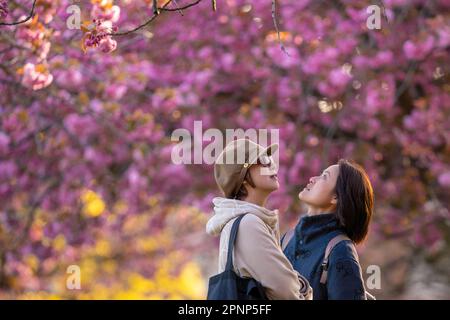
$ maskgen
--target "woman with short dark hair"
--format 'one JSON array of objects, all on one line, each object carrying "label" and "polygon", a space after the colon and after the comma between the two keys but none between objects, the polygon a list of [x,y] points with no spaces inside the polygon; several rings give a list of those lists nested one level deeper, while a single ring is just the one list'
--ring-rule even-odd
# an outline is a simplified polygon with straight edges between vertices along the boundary
[{"label": "woman with short dark hair", "polygon": [[282,240],[284,252],[297,271],[308,279],[313,290],[313,300],[334,299],[362,300],[367,299],[362,274],[355,245],[361,243],[366,238],[373,211],[373,190],[369,179],[364,169],[354,162],[342,159],[337,163],[325,169],[321,175],[310,178],[308,185],[299,194],[299,199],[308,206],[307,215],[301,218],[295,229],[288,233]]}]

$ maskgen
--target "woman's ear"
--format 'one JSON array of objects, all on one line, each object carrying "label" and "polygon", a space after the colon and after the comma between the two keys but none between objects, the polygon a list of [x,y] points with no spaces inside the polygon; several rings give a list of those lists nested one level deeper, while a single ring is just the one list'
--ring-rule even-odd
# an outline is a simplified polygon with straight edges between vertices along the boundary
[{"label": "woman's ear", "polygon": [[338,199],[337,200],[337,196],[335,193],[332,197],[331,202],[331,204],[336,205],[337,205]]}]

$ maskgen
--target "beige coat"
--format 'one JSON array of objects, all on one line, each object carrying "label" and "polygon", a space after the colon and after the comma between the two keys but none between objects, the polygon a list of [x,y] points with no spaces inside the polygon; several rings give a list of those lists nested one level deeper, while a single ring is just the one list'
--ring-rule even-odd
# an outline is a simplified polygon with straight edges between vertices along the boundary
[{"label": "beige coat", "polygon": [[280,244],[278,217],[278,210],[272,211],[248,202],[217,197],[213,199],[214,206],[214,215],[208,222],[206,228],[208,234],[216,236],[220,235],[220,244],[218,273],[223,272],[225,268],[228,248],[228,243],[232,225],[236,217],[249,212],[241,221],[233,254],[234,270],[239,276],[253,278],[262,284],[269,299],[312,299],[312,290],[307,281],[297,273],[283,253]]}]

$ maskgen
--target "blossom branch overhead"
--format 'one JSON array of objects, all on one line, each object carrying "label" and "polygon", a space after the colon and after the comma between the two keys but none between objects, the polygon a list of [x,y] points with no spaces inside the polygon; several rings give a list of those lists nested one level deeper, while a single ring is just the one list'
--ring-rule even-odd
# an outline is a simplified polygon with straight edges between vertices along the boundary
[{"label": "blossom branch overhead", "polygon": [[[10,33],[6,32],[0,34],[0,39],[4,40],[9,43],[13,42],[13,47],[17,49],[21,48],[27,52],[28,57],[27,61],[22,61],[22,65],[17,67],[7,74],[16,74],[22,78],[21,84],[33,90],[38,90],[48,87],[53,81],[51,67],[47,60],[52,43],[53,35],[61,32],[62,24],[58,29],[57,24],[49,24],[58,14],[67,14],[67,8],[61,8],[62,3],[69,4],[68,2],[45,0],[34,0],[28,15],[15,22],[1,22],[0,26],[17,26],[13,31],[18,41],[11,41]],[[78,7],[78,21],[73,28],[69,27],[70,18],[74,17],[74,13],[68,18],[59,21],[64,23],[71,29],[80,29],[82,33],[80,48],[85,53],[94,49],[106,54],[116,51],[118,45],[114,37],[122,37],[133,34],[149,25],[164,12],[178,12],[183,16],[183,12],[200,4],[204,0],[195,0],[182,4],[180,0],[146,0],[145,2],[149,7],[151,15],[146,21],[134,28],[124,31],[119,31],[118,24],[122,8],[115,4],[113,0],[91,0],[90,20],[81,22],[81,13]],[[27,8],[13,1],[0,0],[0,19],[19,15]],[[282,50],[288,57],[289,55],[281,40],[275,9],[276,0],[272,0],[272,17],[275,29]],[[0,53],[9,53],[12,49],[11,45],[0,49]],[[211,7],[213,12],[217,12],[217,4],[216,0],[211,0]],[[67,41],[72,42],[73,36]],[[78,35],[75,31],[73,35]]]},{"label": "blossom branch overhead", "polygon": [[[114,27],[107,28],[110,32],[104,32],[105,28],[101,28],[101,32],[91,32],[97,26],[101,26],[104,19],[100,18],[94,19],[92,24],[84,24],[83,32],[90,32],[88,37],[95,38],[94,34],[101,34],[97,39],[88,42],[88,44],[98,44],[99,40],[98,38],[104,38],[108,36],[125,36],[140,30],[144,28],[154,21],[161,12],[170,12],[177,11],[183,16],[183,11],[197,5],[204,0],[195,0],[194,2],[181,6],[179,6],[176,0],[169,0],[160,7],[158,5],[158,0],[152,0],[153,15],[148,20],[136,27],[127,31],[118,32],[118,28]],[[11,26],[24,24],[34,17],[36,5],[38,1],[34,0],[30,12],[27,17],[15,22],[0,22],[0,26]],[[105,11],[114,11],[120,14],[120,8],[112,5],[113,0],[101,1],[94,0],[93,3],[96,4],[98,3],[99,7]],[[275,13],[276,0],[272,0],[272,16],[275,28],[283,51],[288,53],[281,42],[279,29]],[[6,0],[0,0],[0,18],[4,18],[8,16],[9,12]],[[212,11],[217,12],[217,0],[211,0]],[[168,8],[171,3],[175,3],[176,8]],[[88,25],[92,25],[92,29],[88,29]],[[104,6],[101,2],[105,2]]]},{"label": "blossom branch overhead", "polygon": [[[35,11],[37,0],[33,0],[32,7],[28,16],[18,21],[14,22],[1,22],[0,20],[0,26],[12,26],[22,24],[27,22],[31,19],[33,18]],[[9,10],[7,0],[0,0],[0,18],[4,19],[5,18],[9,15]]]}]

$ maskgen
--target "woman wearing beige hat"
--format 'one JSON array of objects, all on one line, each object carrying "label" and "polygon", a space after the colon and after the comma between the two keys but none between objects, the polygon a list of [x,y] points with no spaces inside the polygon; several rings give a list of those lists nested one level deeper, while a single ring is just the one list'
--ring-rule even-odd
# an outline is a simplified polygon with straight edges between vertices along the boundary
[{"label": "woman wearing beige hat", "polygon": [[297,273],[281,250],[278,217],[278,211],[265,208],[266,201],[270,194],[279,188],[279,184],[277,176],[277,167],[271,155],[278,150],[278,145],[274,144],[266,148],[248,139],[240,139],[229,143],[217,159],[214,167],[215,179],[224,196],[213,198],[214,214],[207,223],[206,230],[208,234],[220,237],[219,265],[218,272],[222,273],[225,269],[227,261],[228,245],[232,226],[237,217],[245,215],[241,220],[232,254],[233,270],[239,277],[255,279],[261,285],[268,299],[311,299],[312,293],[308,281]]}]

